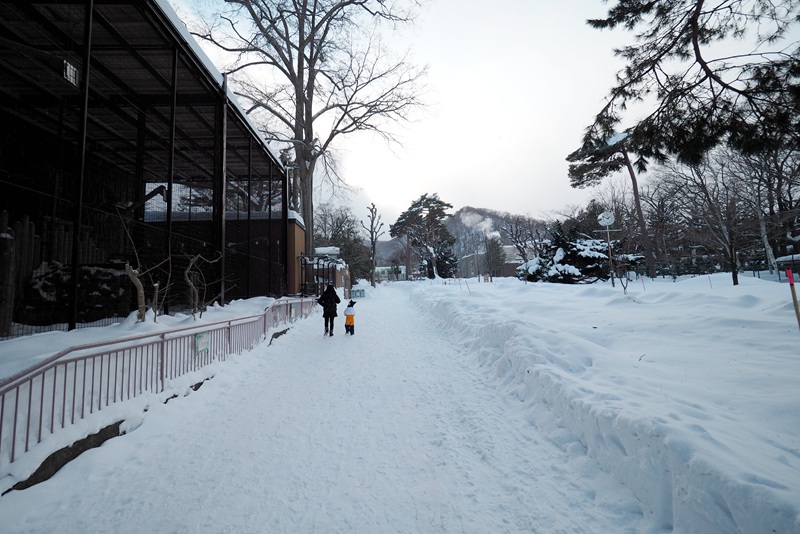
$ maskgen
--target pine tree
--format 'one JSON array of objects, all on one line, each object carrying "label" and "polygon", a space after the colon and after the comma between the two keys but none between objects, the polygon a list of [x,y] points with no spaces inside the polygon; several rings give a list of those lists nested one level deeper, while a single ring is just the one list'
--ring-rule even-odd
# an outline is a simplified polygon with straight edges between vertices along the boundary
[{"label": "pine tree", "polygon": [[[443,222],[452,215],[446,211],[452,209],[452,205],[440,200],[437,193],[430,195],[426,193],[414,201],[408,209],[400,215],[395,223],[390,226],[390,237],[406,237],[415,254],[422,260],[426,261],[430,270],[428,276],[434,278],[445,274],[438,271],[439,263],[439,257],[448,253],[452,256],[451,249],[455,241]],[[452,272],[446,274],[452,276]]]},{"label": "pine tree", "polygon": [[439,251],[436,262],[437,270],[440,277],[445,278],[451,278],[456,276],[458,269],[458,261],[453,252],[453,243],[449,244],[444,244]]},{"label": "pine tree", "polygon": [[800,14],[800,3],[796,0],[723,0],[713,3],[702,0],[617,0],[610,6],[606,18],[587,21],[589,25],[598,29],[625,28],[636,32],[635,43],[614,51],[628,64],[617,74],[617,83],[611,90],[606,104],[586,131],[581,150],[588,152],[614,144],[609,141],[618,130],[628,104],[656,98],[656,108],[628,130],[627,149],[639,156],[637,164],[642,171],[650,158],[663,161],[668,154],[674,154],[683,162],[695,164],[713,147],[724,141],[744,153],[756,153],[767,147],[800,147],[800,47],[796,37]]},{"label": "pine tree", "polygon": [[626,147],[629,141],[627,135],[618,135],[610,140],[589,148],[585,146],[569,155],[566,159],[571,162],[568,170],[571,186],[580,188],[595,185],[604,178],[625,167],[630,177],[635,209],[645,255],[645,260],[648,267],[648,273],[651,278],[656,276],[654,249],[647,227],[641,200],[639,187],[635,171]]},{"label": "pine tree", "polygon": [[488,274],[492,277],[500,276],[502,274],[502,270],[505,260],[502,243],[498,237],[487,237],[485,247],[485,261]]},{"label": "pine tree", "polygon": [[606,247],[606,243],[600,240],[581,238],[574,226],[568,229],[559,221],[555,222],[551,230],[551,238],[543,244],[541,255],[522,267],[522,276],[529,281],[542,281],[554,283],[574,284],[579,283],[592,283],[599,280],[605,280],[609,279]]}]

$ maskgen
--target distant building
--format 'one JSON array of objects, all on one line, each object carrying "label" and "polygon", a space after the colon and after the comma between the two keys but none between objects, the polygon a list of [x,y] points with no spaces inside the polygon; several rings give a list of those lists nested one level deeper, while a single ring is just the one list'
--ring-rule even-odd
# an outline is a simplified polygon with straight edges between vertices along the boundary
[{"label": "distant building", "polygon": [[337,288],[344,288],[346,298],[352,286],[349,267],[341,255],[339,247],[316,247],[314,257],[301,256],[302,270],[314,273],[309,277],[305,271],[301,276],[301,280],[312,280],[302,285],[302,293],[308,295],[320,295],[329,284]]},{"label": "distant building", "polygon": [[387,281],[399,281],[406,280],[406,266],[395,265],[397,266],[386,266],[376,267],[376,281],[380,282]]},{"label": "distant building", "polygon": [[796,274],[800,277],[800,254],[794,254],[776,258],[776,264],[779,269],[783,269],[790,268]]}]

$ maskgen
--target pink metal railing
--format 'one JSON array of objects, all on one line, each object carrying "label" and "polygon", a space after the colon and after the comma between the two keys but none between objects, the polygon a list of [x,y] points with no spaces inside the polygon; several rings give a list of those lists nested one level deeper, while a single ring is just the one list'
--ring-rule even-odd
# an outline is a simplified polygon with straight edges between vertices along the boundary
[{"label": "pink metal railing", "polygon": [[316,306],[315,299],[278,300],[262,314],[202,325],[70,348],[58,353],[37,365],[0,381],[0,476],[7,472],[8,465],[47,436],[113,404],[128,400],[148,392],[162,392],[170,380],[203,367],[213,362],[253,348],[265,339],[270,329],[310,315]]}]

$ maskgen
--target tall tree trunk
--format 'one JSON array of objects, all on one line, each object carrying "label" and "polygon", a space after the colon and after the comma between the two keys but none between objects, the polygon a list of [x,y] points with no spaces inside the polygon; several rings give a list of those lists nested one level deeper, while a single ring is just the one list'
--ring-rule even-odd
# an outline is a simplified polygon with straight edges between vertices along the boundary
[{"label": "tall tree trunk", "polygon": [[308,257],[313,257],[314,253],[314,228],[313,205],[313,187],[311,178],[301,180],[301,196],[300,200],[301,206],[301,213],[305,226],[306,231],[305,236],[305,252]]},{"label": "tall tree trunk", "polygon": [[636,211],[638,222],[642,236],[642,242],[645,253],[645,259],[649,276],[654,279],[656,274],[652,242],[648,233],[642,209],[640,196],[637,179],[631,162],[626,149],[623,147],[621,151],[631,179]]},{"label": "tall tree trunk", "polygon": [[737,251],[735,245],[731,243],[728,247],[729,260],[731,267],[732,278],[732,282],[734,286],[738,285],[738,264]]},{"label": "tall tree trunk", "polygon": [[[297,169],[300,194],[300,212],[304,222],[306,230],[305,239],[305,254],[309,257],[313,257],[314,253],[314,213],[313,190],[313,179],[316,161],[313,155],[310,143],[303,142],[295,144],[295,159],[298,165]],[[300,129],[295,133],[302,135],[302,139],[314,133],[310,126],[307,133]]]},{"label": "tall tree trunk", "polygon": [[376,248],[377,238],[372,241],[371,245],[371,271],[370,275],[371,283],[371,287],[376,287],[376,266],[377,268],[376,259]]},{"label": "tall tree trunk", "polygon": [[777,265],[775,257],[769,241],[764,213],[759,209],[757,209],[759,224],[759,228],[760,234],[765,251],[767,261],[770,274],[773,274],[777,267]]}]

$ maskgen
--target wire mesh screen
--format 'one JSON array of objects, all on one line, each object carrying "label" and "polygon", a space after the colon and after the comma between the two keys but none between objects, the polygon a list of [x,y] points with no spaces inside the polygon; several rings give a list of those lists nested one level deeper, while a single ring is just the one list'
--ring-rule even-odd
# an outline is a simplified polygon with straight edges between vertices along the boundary
[{"label": "wire mesh screen", "polygon": [[[5,337],[55,329],[65,329],[70,319],[72,296],[72,258],[78,258],[77,322],[81,324],[101,324],[128,315],[130,294],[123,264],[130,250],[117,204],[130,196],[132,183],[123,173],[96,154],[88,153],[85,163],[85,175],[92,186],[85,189],[80,227],[76,225],[77,197],[76,154],[68,139],[40,131],[6,116],[6,127],[1,135],[0,184],[2,191],[0,230],[3,252],[1,261],[0,336]],[[60,114],[63,121],[70,112],[65,109]]]},{"label": "wire mesh screen", "polygon": [[[212,74],[159,15],[147,12],[151,5],[124,1],[86,7],[84,3],[0,3],[0,32],[6,42],[25,45],[0,47],[0,210],[0,339],[45,330],[117,322],[144,303],[147,308],[170,312],[191,310],[215,300],[284,294],[286,250],[282,184],[286,180],[276,159]],[[85,43],[84,24],[93,15],[91,43]],[[140,297],[131,281],[138,276],[144,292]],[[91,64],[88,77],[83,64]]]}]

